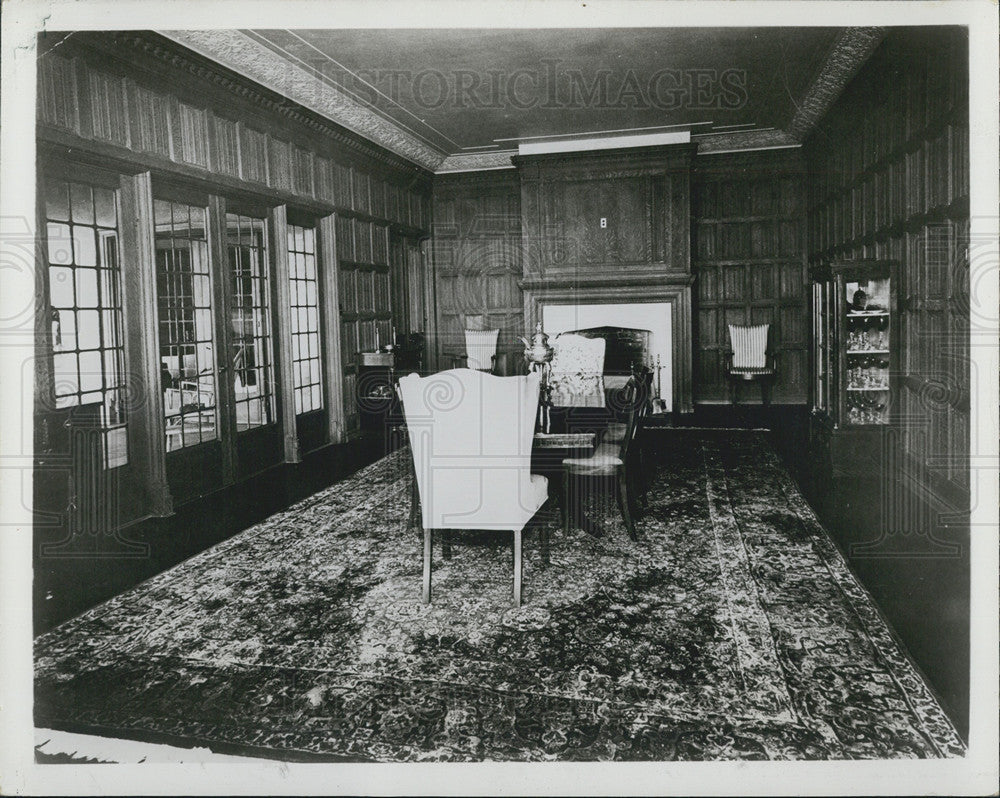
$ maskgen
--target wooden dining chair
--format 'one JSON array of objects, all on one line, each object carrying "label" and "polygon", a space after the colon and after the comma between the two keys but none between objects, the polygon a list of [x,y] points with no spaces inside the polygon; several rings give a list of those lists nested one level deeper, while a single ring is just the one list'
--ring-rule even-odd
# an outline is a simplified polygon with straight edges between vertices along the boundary
[{"label": "wooden dining chair", "polygon": [[613,491],[629,536],[634,540],[639,540],[633,519],[634,491],[631,477],[635,464],[632,459],[634,452],[633,448],[640,418],[640,410],[636,401],[638,380],[631,376],[623,391],[626,413],[625,431],[620,442],[603,441],[589,457],[563,459],[563,500],[562,516],[564,533],[568,535],[570,528],[572,487],[582,482],[597,482]]},{"label": "wooden dining chair", "polygon": [[[632,443],[629,448],[630,459],[627,469],[631,487],[630,493],[637,501],[633,511],[633,518],[641,517],[648,506],[647,495],[653,469],[646,439],[642,434],[643,425],[652,409],[652,386],[653,372],[648,366],[641,366],[632,371],[635,383],[635,390],[631,399],[637,415]],[[601,444],[612,444],[620,446],[627,433],[627,423],[614,416],[602,433]],[[618,404],[627,411],[629,402],[627,398]]]}]

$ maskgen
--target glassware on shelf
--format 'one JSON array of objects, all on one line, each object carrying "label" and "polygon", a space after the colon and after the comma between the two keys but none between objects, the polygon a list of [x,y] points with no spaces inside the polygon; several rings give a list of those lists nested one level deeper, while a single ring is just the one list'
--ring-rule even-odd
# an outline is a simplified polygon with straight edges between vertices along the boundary
[{"label": "glassware on shelf", "polygon": [[861,393],[852,398],[848,407],[848,423],[856,425],[863,425],[886,424],[888,420],[885,413],[886,401],[880,394],[873,394]]}]

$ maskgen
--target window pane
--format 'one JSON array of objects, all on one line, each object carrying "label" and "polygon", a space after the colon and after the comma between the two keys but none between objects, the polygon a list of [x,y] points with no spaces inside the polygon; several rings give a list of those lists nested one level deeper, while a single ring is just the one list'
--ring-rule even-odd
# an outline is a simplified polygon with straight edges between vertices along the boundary
[{"label": "window pane", "polygon": [[46,188],[46,215],[49,220],[68,221],[69,217],[68,185],[64,182],[60,181],[47,181]]},{"label": "window pane", "polygon": [[94,308],[98,307],[97,269],[87,268],[78,268],[75,275],[76,281],[76,303],[77,307],[88,308]]},{"label": "window pane", "polygon": [[94,221],[94,213],[91,188],[85,185],[77,183],[71,183],[70,187],[72,220],[80,224],[87,225],[93,225]]},{"label": "window pane", "polygon": [[100,316],[97,310],[83,310],[76,313],[77,321],[77,345],[80,350],[96,349],[101,346],[100,329]]},{"label": "window pane", "polygon": [[115,228],[117,223],[114,192],[108,189],[100,188],[94,188],[94,195],[96,214],[96,224],[102,227],[111,228]]},{"label": "window pane", "polygon": [[49,281],[50,305],[55,308],[71,308],[74,304],[74,286],[73,269],[69,267],[53,266],[49,270]]},{"label": "window pane", "polygon": [[64,396],[68,394],[76,394],[79,390],[79,382],[77,362],[77,356],[75,353],[54,355],[53,360],[54,387],[56,396]]},{"label": "window pane", "polygon": [[171,228],[171,207],[170,203],[160,200],[154,200],[154,223],[158,232],[170,233]]},{"label": "window pane", "polygon": [[95,241],[95,232],[93,228],[79,225],[73,225],[72,231],[73,235],[74,261],[77,266],[97,266],[97,253]]},{"label": "window pane", "polygon": [[71,310],[56,310],[58,323],[56,326],[56,334],[53,343],[53,348],[56,352],[61,351],[66,352],[78,350],[75,313]]},{"label": "window pane", "polygon": [[49,223],[47,227],[47,241],[49,261],[54,264],[72,264],[72,246],[69,225]]},{"label": "window pane", "polygon": [[101,351],[85,351],[80,353],[79,357],[80,379],[80,392],[99,391],[103,386],[103,368]]}]

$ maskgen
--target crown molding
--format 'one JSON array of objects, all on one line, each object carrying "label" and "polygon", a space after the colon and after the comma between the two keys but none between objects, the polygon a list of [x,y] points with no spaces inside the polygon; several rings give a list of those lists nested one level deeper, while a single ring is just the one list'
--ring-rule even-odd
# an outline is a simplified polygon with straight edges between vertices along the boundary
[{"label": "crown molding", "polygon": [[798,142],[802,142],[817,125],[865,62],[869,59],[888,32],[883,27],[845,28],[830,48],[825,61],[806,93],[796,112],[785,128],[788,134]]},{"label": "crown molding", "polygon": [[293,101],[381,147],[432,172],[436,170],[445,158],[444,154],[337,89],[238,30],[178,30],[174,31],[157,31],[160,35],[197,53]]},{"label": "crown molding", "polygon": [[[439,150],[285,58],[239,30],[188,30],[180,31],[157,31],[160,35],[317,114],[314,119],[245,86],[238,87],[239,93],[292,116],[300,116],[310,125],[361,151],[369,148],[321,123],[318,118],[326,119],[372,144],[370,156],[378,147],[435,174],[513,169],[514,150],[449,154]],[[824,62],[785,129],[733,131],[692,135],[691,141],[698,144],[698,155],[787,148],[801,145],[884,38],[887,29],[878,27],[845,28],[831,47]],[[179,55],[147,42],[143,46],[175,64],[182,60]],[[200,75],[210,71],[207,67],[186,63],[188,68]],[[227,80],[219,72],[210,76],[217,82],[227,85]]]},{"label": "crown molding", "polygon": [[451,155],[445,158],[436,170],[434,174],[442,174],[458,172],[493,170],[514,168],[511,158],[517,154],[517,150],[504,150],[487,152]]},{"label": "crown molding", "polygon": [[782,130],[774,129],[770,130],[755,130],[700,134],[692,137],[692,142],[697,144],[698,148],[697,152],[698,156],[732,152],[764,150],[800,146],[800,142]]}]

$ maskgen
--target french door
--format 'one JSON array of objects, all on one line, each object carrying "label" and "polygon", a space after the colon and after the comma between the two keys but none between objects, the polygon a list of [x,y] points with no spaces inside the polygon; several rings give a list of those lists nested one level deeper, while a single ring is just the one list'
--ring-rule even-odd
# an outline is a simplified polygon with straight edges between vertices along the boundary
[{"label": "french door", "polygon": [[276,387],[273,305],[273,285],[267,212],[230,206],[222,199],[154,185],[153,215],[156,258],[157,324],[167,477],[175,502],[188,500],[250,475],[280,461],[279,405]]}]

